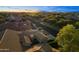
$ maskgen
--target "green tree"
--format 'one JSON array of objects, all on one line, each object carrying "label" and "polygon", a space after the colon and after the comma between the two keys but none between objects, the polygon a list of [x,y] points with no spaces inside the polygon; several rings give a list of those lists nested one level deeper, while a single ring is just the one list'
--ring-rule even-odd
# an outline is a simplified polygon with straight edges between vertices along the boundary
[{"label": "green tree", "polygon": [[79,21],[75,23],[75,26],[79,28]]},{"label": "green tree", "polygon": [[76,28],[72,25],[67,24],[69,25],[63,27],[59,32],[57,35],[56,40],[58,44],[58,45],[62,46],[60,47],[60,51],[79,51],[79,38],[78,34],[79,36],[79,31],[75,29]]}]

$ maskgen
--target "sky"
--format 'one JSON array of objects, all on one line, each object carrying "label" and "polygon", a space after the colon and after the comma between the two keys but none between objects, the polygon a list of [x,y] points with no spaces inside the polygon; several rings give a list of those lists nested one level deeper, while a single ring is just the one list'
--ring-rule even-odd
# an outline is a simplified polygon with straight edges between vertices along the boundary
[{"label": "sky", "polygon": [[79,6],[0,6],[0,10],[36,10],[41,11],[54,12],[79,12]]}]

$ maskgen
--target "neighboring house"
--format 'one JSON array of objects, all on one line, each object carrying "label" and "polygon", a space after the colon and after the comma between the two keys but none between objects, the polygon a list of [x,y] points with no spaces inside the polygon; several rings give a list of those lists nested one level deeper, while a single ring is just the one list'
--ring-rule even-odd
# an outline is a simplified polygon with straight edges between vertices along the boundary
[{"label": "neighboring house", "polygon": [[13,29],[19,31],[25,31],[27,29],[31,29],[32,28],[32,24],[31,21],[27,20],[23,21],[22,17],[20,15],[12,14],[7,18],[9,20],[7,24],[7,28]]}]

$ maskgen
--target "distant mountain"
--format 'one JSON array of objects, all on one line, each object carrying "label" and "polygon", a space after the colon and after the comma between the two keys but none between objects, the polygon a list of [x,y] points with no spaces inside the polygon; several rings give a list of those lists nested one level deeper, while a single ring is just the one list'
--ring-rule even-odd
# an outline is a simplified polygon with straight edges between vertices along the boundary
[{"label": "distant mountain", "polygon": [[0,10],[0,12],[41,12],[38,10],[17,10],[19,9],[15,10],[17,9],[13,10],[15,9],[11,10],[12,9],[8,10]]}]

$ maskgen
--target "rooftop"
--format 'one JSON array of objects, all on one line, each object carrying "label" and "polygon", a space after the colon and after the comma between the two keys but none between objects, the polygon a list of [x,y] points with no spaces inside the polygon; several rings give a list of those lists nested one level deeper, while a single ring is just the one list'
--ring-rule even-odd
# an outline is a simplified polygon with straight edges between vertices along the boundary
[{"label": "rooftop", "polygon": [[4,49],[8,49],[8,51],[22,51],[22,50],[19,38],[16,31],[8,29],[6,29],[2,38],[0,42],[0,49],[3,49],[1,50],[0,51],[7,51]]}]

